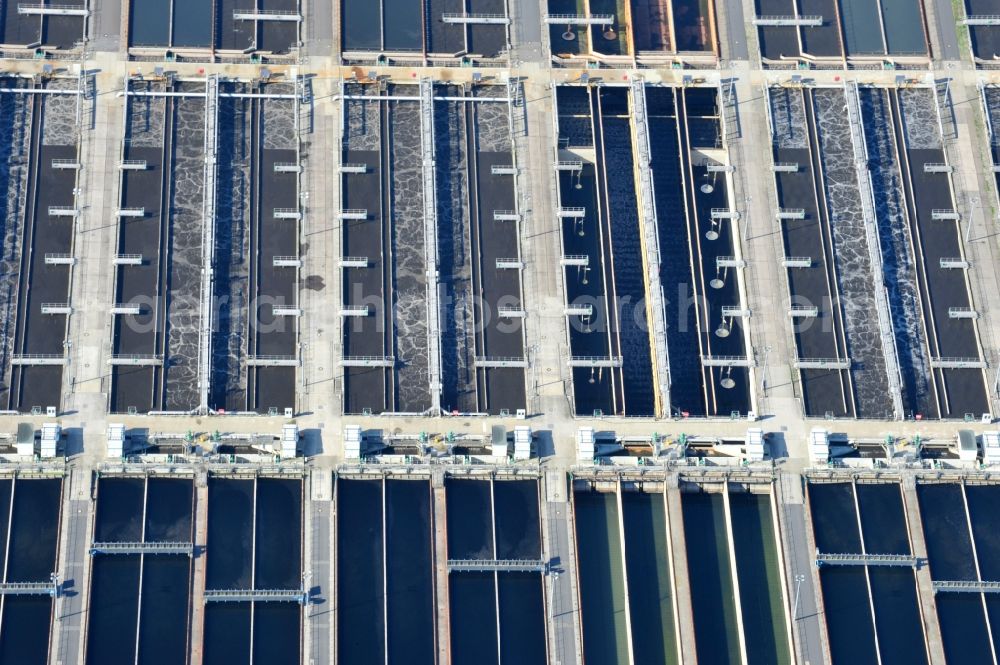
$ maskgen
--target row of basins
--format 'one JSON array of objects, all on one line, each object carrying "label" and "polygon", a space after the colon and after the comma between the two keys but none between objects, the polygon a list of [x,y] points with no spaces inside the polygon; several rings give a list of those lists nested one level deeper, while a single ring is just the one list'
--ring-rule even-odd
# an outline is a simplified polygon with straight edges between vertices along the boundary
[{"label": "row of basins", "polygon": [[344,52],[383,52],[422,55],[452,56],[470,54],[491,58],[502,54],[508,47],[507,26],[501,23],[483,24],[446,23],[441,19],[444,14],[473,14],[503,16],[507,14],[505,0],[471,0],[467,2],[452,0],[428,0],[422,3],[403,0],[380,0],[379,4],[362,0],[340,0],[342,47]]},{"label": "row of basins", "polygon": [[[22,14],[18,11],[19,6],[38,3],[22,3],[11,1],[0,4],[0,43],[13,46],[41,45],[61,49],[68,49],[77,46],[83,39],[87,23],[85,16],[75,15],[49,15],[45,16]],[[87,0],[60,0],[57,4],[65,8],[83,9]]]},{"label": "row of basins", "polygon": [[627,56],[648,53],[705,52],[715,51],[714,4],[713,0],[548,0],[548,13],[554,15],[613,16],[611,24],[577,25],[552,22],[548,28],[552,53],[560,55],[580,55]]},{"label": "row of basins", "polygon": [[[898,482],[879,481],[835,482],[813,481],[808,484],[808,495],[817,551],[824,554],[893,555],[906,557],[913,554],[911,530],[920,520],[928,557],[917,565],[929,567],[931,579],[936,582],[997,582],[1000,578],[1000,524],[994,508],[1000,495],[997,485],[918,481],[915,492],[906,498]],[[824,565],[819,568],[825,617],[833,662],[900,664],[928,663],[928,632],[923,625],[922,605],[933,599],[946,659],[949,663],[994,663],[993,651],[1000,624],[1000,603],[994,593],[966,592],[944,589],[919,599],[914,569],[904,561],[901,565]]]},{"label": "row of basins", "polygon": [[361,259],[360,264],[343,266],[342,303],[363,315],[343,316],[342,334],[344,358],[383,358],[382,366],[345,366],[343,378],[344,411],[349,413],[382,412],[422,413],[434,404],[428,382],[431,353],[428,332],[427,257],[425,253],[424,198],[421,149],[420,104],[416,85],[392,85],[388,91],[393,100],[364,99],[380,93],[376,86],[351,84],[345,87],[346,95],[342,163],[363,167],[362,172],[344,172],[342,190],[342,209],[355,211],[361,218],[345,219],[341,229],[343,256]]},{"label": "row of basins", "polygon": [[214,192],[205,191],[204,139],[205,85],[200,81],[174,81],[172,86],[132,80],[129,86],[143,96],[129,96],[123,160],[144,164],[121,172],[120,207],[134,212],[119,219],[116,254],[131,259],[118,264],[114,304],[137,306],[139,313],[118,313],[114,320],[113,354],[146,358],[147,364],[113,366],[111,372],[111,412],[190,411],[199,407],[200,302],[202,295],[201,259],[204,227],[201,213],[205,197],[215,198],[212,363],[207,407],[221,411],[277,412],[294,405],[294,368],[286,362],[283,366],[256,366],[249,357],[295,359],[297,326],[293,316],[276,316],[273,309],[297,305],[297,269],[273,265],[275,257],[298,258],[296,221],[275,218],[274,210],[294,207],[298,198],[296,174],[275,171],[275,164],[296,164],[297,154],[292,100],[252,96],[291,93],[289,85],[252,86],[238,82],[219,84],[221,97],[218,104],[218,159]]},{"label": "row of basins", "polygon": [[[917,488],[931,577],[935,582],[950,581],[1000,582],[1000,521],[996,507],[1000,497],[1000,487],[994,484],[952,483],[920,483]],[[995,654],[1000,650],[1000,597],[993,588],[993,593],[969,593],[938,591],[934,596],[946,659],[951,663],[977,663],[996,662]]]},{"label": "row of basins", "polygon": [[[208,602],[201,608],[192,608],[192,596],[201,597],[200,590],[192,589],[196,559],[185,553],[135,553],[100,553],[93,555],[87,637],[87,662],[105,665],[140,663],[162,665],[185,662],[191,649],[203,651],[203,663],[298,662],[300,648],[301,607],[297,602],[257,601]],[[235,478],[211,476],[207,488],[207,548],[195,556],[207,557],[206,590],[295,589],[301,588],[302,486],[301,479],[265,478]],[[188,475],[162,476],[105,476],[98,480],[95,543],[194,543],[195,481]],[[191,613],[204,609],[204,642],[191,646]]]},{"label": "row of basins", "polygon": [[[444,635],[454,663],[545,663],[547,656],[542,572],[445,572],[443,561],[540,560],[539,488],[535,479],[448,478],[441,488],[426,478],[339,478],[336,482],[337,655],[342,663],[434,663]],[[781,566],[777,511],[770,484],[683,483],[679,493],[655,482],[593,485],[577,480],[573,497],[579,599],[584,655],[589,663],[680,663],[680,625],[691,621],[699,663],[790,663],[788,608],[794,605]],[[995,509],[1000,487],[983,482],[921,481],[906,498],[898,482],[883,480],[840,481],[814,478],[806,486],[816,550],[823,554],[912,556],[911,530],[920,519],[931,579],[952,585],[933,595],[948,663],[994,662],[992,636],[1000,630],[1000,605],[990,587],[1000,581],[1000,526]],[[209,476],[207,488],[197,489],[191,475],[105,475],[98,479],[95,543],[192,543],[196,495],[207,498],[207,533],[206,590],[294,590],[302,587],[302,482],[299,478]],[[192,598],[202,594],[192,587],[197,560],[184,553],[93,554],[87,625],[88,663],[183,663],[191,649]],[[929,661],[914,569],[904,565],[822,565],[819,570],[825,620],[833,662],[913,664]],[[204,663],[299,661],[303,609],[296,602],[257,601],[208,602],[204,606]],[[56,564],[62,482],[58,479],[0,480],[0,535],[5,543],[4,582],[48,582]],[[47,663],[52,600],[46,595],[2,595],[0,661]],[[680,615],[675,580],[690,584],[691,618]],[[977,585],[970,593],[953,590],[961,582]]]},{"label": "row of basins", "polygon": [[[69,256],[73,245],[73,226],[65,215],[52,214],[54,208],[75,209],[76,170],[55,167],[55,161],[77,161],[78,146],[74,136],[76,95],[59,93],[76,89],[76,82],[68,79],[52,79],[36,85],[26,78],[3,78],[3,86],[10,89],[25,88],[25,93],[5,92],[0,101],[4,138],[0,148],[4,156],[4,195],[6,203],[0,213],[3,225],[2,256],[0,260],[0,321],[0,342],[5,350],[0,365],[0,401],[9,409],[23,412],[61,405],[63,371],[59,364],[10,364],[13,356],[56,358],[65,355],[66,311],[42,309],[51,306],[64,307],[71,299],[71,268],[65,263],[49,263],[50,256]],[[29,89],[53,92],[57,94],[30,94]]]},{"label": "row of basins", "polygon": [[[561,234],[567,302],[573,309],[567,316],[571,356],[606,360],[602,365],[573,367],[574,402],[577,414],[654,415],[656,408],[647,309],[650,305],[642,213],[637,199],[641,194],[634,167],[636,155],[630,116],[636,104],[627,88],[563,86],[557,89],[560,170],[558,174]],[[742,315],[722,316],[723,308],[743,311],[738,272],[738,226],[726,218],[712,218],[712,209],[730,209],[726,174],[708,170],[708,165],[723,165],[719,92],[714,88],[680,90],[649,85],[644,92],[650,143],[651,203],[656,213],[662,312],[667,331],[666,344],[671,380],[670,411],[678,416],[744,413],[751,408],[749,376],[745,367],[702,367],[702,356],[746,357]],[[620,360],[620,366],[608,366],[608,360]]]},{"label": "row of basins", "polygon": [[856,57],[861,58],[927,56],[926,30],[921,3],[916,0],[883,0],[879,3],[867,0],[755,0],[756,14],[763,18],[792,17],[822,17],[822,24],[817,26],[761,26],[759,30],[761,55],[766,59],[777,61],[806,55],[816,58]]},{"label": "row of basins", "polygon": [[343,256],[354,259],[343,265],[342,303],[355,315],[343,317],[343,407],[347,413],[422,412],[434,405],[427,378],[433,353],[440,355],[440,408],[449,413],[513,412],[525,406],[524,370],[517,366],[502,367],[503,362],[524,361],[518,222],[509,217],[517,207],[506,88],[488,85],[471,87],[437,86],[433,105],[435,181],[437,288],[440,309],[436,343],[429,343],[425,229],[421,169],[421,106],[415,85],[393,85],[383,102],[375,86],[348,84],[345,88],[343,163],[354,166],[341,176],[342,210],[350,211],[341,228]]},{"label": "row of basins", "polygon": [[[1000,54],[1000,26],[994,25],[968,26],[971,45],[974,56],[988,63],[995,60]],[[965,16],[995,16],[1000,15],[1000,0],[964,0]],[[960,35],[963,28],[958,28]]]},{"label": "row of basins", "polygon": [[[435,553],[436,533],[447,528],[447,560],[539,559],[541,555],[538,488],[536,480],[447,479],[444,488],[435,488],[427,478],[353,479],[341,476],[337,480],[337,584],[338,606],[336,632],[338,662],[356,664],[403,662],[415,665],[435,663],[437,650],[449,648],[452,664],[525,664],[546,662],[545,620],[541,572],[447,572],[434,561],[444,561],[444,553]],[[448,598],[437,598],[441,574],[447,575]],[[442,617],[441,607],[449,607],[447,631],[438,625]],[[437,644],[435,634],[451,641],[448,647]],[[439,523],[437,510],[446,510],[446,523]]]},{"label": "row of basins", "polygon": [[236,12],[270,14],[301,15],[299,0],[129,0],[128,46],[185,49],[213,49],[238,52],[257,51],[284,53],[298,45],[299,22],[295,20],[259,20],[236,18]]},{"label": "row of basins", "polygon": [[[687,486],[679,493],[664,493],[662,484],[602,486],[599,491],[579,482],[573,496],[584,657],[588,663],[681,663],[679,626],[693,619],[697,661],[711,663],[790,663],[788,620],[780,566],[777,519],[769,486],[719,485]],[[674,580],[684,578],[690,583],[692,617],[679,616]],[[688,570],[681,570],[675,549],[682,541]]]},{"label": "row of basins", "polygon": [[[895,90],[861,87],[855,97],[838,88],[769,89],[775,163],[787,165],[774,176],[779,205],[788,218],[779,221],[786,255],[790,304],[816,313],[790,319],[800,360],[846,360],[846,366],[803,368],[799,371],[806,414],[891,419],[895,413],[889,373],[899,377],[899,404],[905,417],[960,417],[988,410],[982,371],[975,365],[980,353],[973,319],[960,314],[971,305],[962,260],[962,241],[956,221],[934,218],[932,211],[951,211],[954,206],[947,170],[925,172],[924,165],[945,162],[932,91],[925,88]],[[893,342],[889,347],[882,343],[875,289],[883,290]],[[872,188],[860,188],[852,141],[869,156],[867,174]],[[869,247],[870,232],[862,198],[868,198],[879,247]],[[968,367],[934,367],[937,358],[972,360]],[[851,127],[845,104],[856,103],[861,127]]]}]

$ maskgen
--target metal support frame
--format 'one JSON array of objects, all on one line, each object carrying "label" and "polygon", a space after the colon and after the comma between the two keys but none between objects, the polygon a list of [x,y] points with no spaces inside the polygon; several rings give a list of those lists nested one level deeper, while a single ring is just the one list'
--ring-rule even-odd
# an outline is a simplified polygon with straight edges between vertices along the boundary
[{"label": "metal support frame", "polygon": [[646,108],[645,85],[642,79],[633,78],[631,85],[632,112],[630,116],[636,155],[635,166],[638,173],[641,237],[645,265],[644,274],[646,282],[647,301],[646,306],[649,325],[650,343],[655,361],[654,370],[658,397],[658,416],[670,415],[672,403],[670,395],[671,383],[665,314],[662,299],[662,286],[659,273],[661,259],[659,245],[658,222],[650,164],[651,158]]},{"label": "metal support frame", "polygon": [[210,389],[212,348],[214,275],[215,235],[215,197],[218,157],[218,107],[219,81],[218,76],[209,76],[206,82],[206,97],[204,127],[204,187],[202,219],[202,252],[201,289],[199,319],[199,352],[198,363],[199,413],[208,413],[209,407],[208,402]]},{"label": "metal support frame", "polygon": [[0,596],[5,595],[47,595],[53,597],[59,596],[59,585],[52,582],[47,583],[43,582],[7,582],[5,583],[0,583]]},{"label": "metal support frame", "polygon": [[937,357],[939,358],[931,358],[930,363],[931,367],[935,369],[984,369],[988,368],[988,363],[977,358]]},{"label": "metal support frame", "polygon": [[247,21],[302,22],[302,17],[300,13],[275,10],[251,9],[243,10],[237,9],[233,11],[233,21]]},{"label": "metal support frame", "polygon": [[293,355],[248,355],[246,358],[246,365],[252,367],[298,367],[300,363],[297,357]]},{"label": "metal support frame", "polygon": [[809,268],[812,266],[813,262],[811,257],[803,257],[787,256],[782,258],[782,266],[786,268]]},{"label": "metal support frame", "polygon": [[837,370],[850,370],[852,364],[850,359],[828,358],[800,358],[795,360],[793,364],[796,369],[814,369]]},{"label": "metal support frame", "polygon": [[15,354],[11,356],[11,364],[19,366],[59,366],[67,364],[64,356],[55,354]]},{"label": "metal support frame", "polygon": [[434,147],[435,143],[433,113],[433,80],[425,77],[419,82],[420,98],[422,168],[424,220],[424,251],[426,263],[426,278],[428,357],[428,377],[431,399],[430,411],[434,414],[440,413],[441,369],[440,331],[438,292],[438,254]]},{"label": "metal support frame", "polygon": [[962,307],[950,307],[948,310],[948,317],[951,319],[979,319],[979,314],[974,308]]},{"label": "metal support frame", "polygon": [[823,16],[812,15],[814,16],[757,16],[752,19],[752,25],[759,27],[821,27],[823,23]]},{"label": "metal support frame", "polygon": [[615,17],[609,14],[605,15],[557,14],[545,14],[543,19],[545,24],[570,25],[612,25],[615,21]]},{"label": "metal support frame", "polygon": [[568,366],[573,367],[594,368],[601,367],[618,368],[622,366],[622,356],[605,357],[593,356],[572,356],[568,361]]},{"label": "metal support frame", "polygon": [[456,13],[443,13],[441,19],[444,24],[489,25],[506,25],[510,24],[510,18],[503,14],[469,13],[464,14]]},{"label": "metal support frame", "polygon": [[64,5],[37,3],[20,3],[17,7],[17,14],[22,15],[59,16],[69,16],[88,17],[90,12],[85,7],[78,5]]},{"label": "metal support frame", "polygon": [[220,590],[205,590],[204,599],[205,603],[212,602],[297,602],[304,605],[308,602],[309,596],[308,592],[302,589],[222,589]]},{"label": "metal support frame", "polygon": [[182,554],[193,555],[194,547],[191,542],[94,542],[91,546],[89,552],[91,556],[102,554],[108,555],[121,554]]},{"label": "metal support frame", "polygon": [[108,360],[108,365],[129,366],[159,366],[163,364],[163,357],[159,355],[120,354],[119,354],[113,354]]},{"label": "metal support frame", "polygon": [[340,367],[385,367],[390,368],[395,367],[396,362],[394,357],[390,356],[343,356],[340,361]]},{"label": "metal support frame", "polygon": [[749,368],[756,367],[756,364],[752,358],[739,356],[701,356],[701,363],[703,367],[740,367]]},{"label": "metal support frame", "polygon": [[527,360],[523,358],[513,357],[494,357],[478,356],[474,359],[474,363],[477,368],[502,368],[507,367],[528,368],[529,364]]},{"label": "metal support frame", "polygon": [[541,560],[497,559],[447,559],[447,565],[449,572],[544,572],[547,568],[545,561]]},{"label": "metal support frame", "polygon": [[994,581],[972,581],[950,580],[939,580],[932,582],[932,587],[934,592],[984,593],[989,593],[993,594],[1000,593],[1000,582]]},{"label": "metal support frame", "polygon": [[1000,25],[1000,15],[970,15],[963,18],[959,19],[959,23],[968,26],[996,26]]},{"label": "metal support frame", "polygon": [[901,376],[887,293],[883,281],[883,260],[874,207],[874,192],[868,167],[869,159],[857,83],[845,83],[844,87],[856,173],[858,181],[866,239],[872,271],[873,291],[876,307],[882,351],[884,357],[895,419],[902,419],[904,415],[901,391]]},{"label": "metal support frame", "polygon": [[816,551],[816,565],[864,566],[917,567],[920,558],[910,555],[878,554],[844,553],[824,553]]}]

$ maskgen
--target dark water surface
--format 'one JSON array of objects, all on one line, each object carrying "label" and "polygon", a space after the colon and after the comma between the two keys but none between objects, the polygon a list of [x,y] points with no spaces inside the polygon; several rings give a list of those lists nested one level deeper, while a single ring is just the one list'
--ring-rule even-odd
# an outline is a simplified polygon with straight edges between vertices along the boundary
[{"label": "dark water surface", "polygon": [[574,493],[576,532],[584,651],[587,662],[627,664],[629,660],[627,635],[623,562],[620,543],[619,524],[616,495],[611,493],[585,491]]},{"label": "dark water surface", "polygon": [[739,574],[741,608],[747,652],[747,659],[750,664],[791,663],[791,656],[787,639],[786,616],[781,588],[780,563],[778,557],[770,495],[745,492],[730,493],[730,509],[736,561]]},{"label": "dark water surface", "polygon": [[434,663],[434,623],[435,608],[433,587],[430,510],[430,483],[426,481],[408,480],[388,480],[386,484],[386,510],[387,578],[388,652],[389,662],[404,662],[418,665]]},{"label": "dark water surface", "polygon": [[701,660],[714,663],[739,663],[741,659],[728,543],[725,524],[724,501],[722,493],[691,492],[682,494],[682,504],[689,577],[691,582],[692,603],[697,651]]},{"label": "dark water surface", "polygon": [[[19,480],[14,483],[14,500],[6,566],[6,582],[47,582],[51,572],[56,569],[56,562],[62,481],[57,479],[45,480]],[[0,633],[0,664],[9,662],[28,665],[47,663],[52,605],[50,597],[8,595],[3,597],[3,618]],[[0,521],[0,535],[6,536],[11,487],[11,481],[2,481],[0,485],[0,510],[4,511]]]},{"label": "dark water surface", "polygon": [[382,485],[380,481],[339,479],[337,481],[337,636],[338,662],[362,665],[384,664],[384,610],[382,508]]},{"label": "dark water surface", "polygon": [[249,663],[251,650],[251,602],[230,603],[207,603],[205,610],[205,628],[204,661],[205,665],[229,665],[235,663]]},{"label": "dark water surface", "polygon": [[[826,566],[821,569],[821,584],[832,655],[835,662],[876,663],[878,658],[865,570],[859,567]],[[822,552],[843,553],[861,553],[862,546],[854,500],[854,491],[851,483],[810,483],[807,488],[817,548]]]},{"label": "dark water surface", "polygon": [[[543,598],[543,577],[538,573],[497,573],[500,644],[500,657],[502,665],[546,663],[545,612]],[[541,557],[538,484],[536,480],[501,480],[493,483],[497,559],[537,559]]]},{"label": "dark water surface", "polygon": [[495,482],[493,486],[495,513],[497,559],[538,559],[541,555],[538,484],[535,480],[505,480]]},{"label": "dark water surface", "polygon": [[449,581],[450,609],[451,653],[453,665],[499,665],[498,641],[496,611],[496,594],[495,577],[493,573],[468,572],[452,576]]},{"label": "dark water surface", "polygon": [[626,562],[634,656],[637,662],[678,663],[678,654],[674,624],[673,601],[668,557],[666,519],[663,495],[643,492],[624,492],[622,502]]}]

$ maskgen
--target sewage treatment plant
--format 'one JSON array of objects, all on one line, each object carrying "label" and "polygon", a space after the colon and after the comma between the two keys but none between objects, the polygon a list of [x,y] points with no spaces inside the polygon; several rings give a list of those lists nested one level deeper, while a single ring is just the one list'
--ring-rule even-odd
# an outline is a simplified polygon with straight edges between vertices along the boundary
[{"label": "sewage treatment plant", "polygon": [[0,665],[631,665],[1000,664],[1000,128],[1000,0],[0,0]]}]

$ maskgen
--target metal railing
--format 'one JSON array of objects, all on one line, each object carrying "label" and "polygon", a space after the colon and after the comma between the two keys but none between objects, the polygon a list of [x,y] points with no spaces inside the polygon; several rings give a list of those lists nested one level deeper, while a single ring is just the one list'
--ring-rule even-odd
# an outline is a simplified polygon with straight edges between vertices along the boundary
[{"label": "metal railing", "polygon": [[645,84],[641,79],[634,78],[631,83],[632,111],[630,115],[637,155],[637,166],[639,175],[640,229],[645,262],[644,274],[646,283],[646,291],[650,301],[647,311],[650,315],[652,343],[655,359],[654,371],[657,391],[660,397],[659,409],[663,415],[671,412],[669,353],[667,342],[667,326],[661,298],[662,286],[659,273],[661,260],[659,242],[658,223],[651,169],[651,153],[646,111]]},{"label": "metal railing", "polygon": [[48,206],[48,216],[53,217],[76,217],[79,213],[77,208],[70,206]]},{"label": "metal railing", "polygon": [[583,207],[559,207],[557,211],[557,216],[560,218],[581,218],[586,216],[586,209]]},{"label": "metal railing", "polygon": [[800,16],[776,15],[774,16],[757,16],[752,19],[753,25],[760,27],[788,26],[793,27],[821,27],[823,24],[823,17],[815,15],[805,16]]},{"label": "metal railing", "polygon": [[278,366],[295,367],[299,365],[297,357],[293,355],[248,355],[246,358],[246,365],[255,367],[264,366]]},{"label": "metal railing", "polygon": [[938,580],[932,582],[932,587],[934,592],[994,593],[1000,593],[1000,582],[994,581],[973,581],[951,580]]},{"label": "metal railing", "polygon": [[987,367],[987,363],[979,358],[965,357],[940,357],[931,359],[930,364],[932,368],[941,369],[983,369]]},{"label": "metal railing", "polygon": [[455,13],[442,13],[442,22],[446,24],[473,24],[496,25],[505,25],[510,23],[510,19],[505,14],[469,13],[465,14]]},{"label": "metal railing", "polygon": [[571,356],[568,361],[568,367],[596,368],[603,367],[611,367],[616,368],[622,366],[622,356],[616,356],[606,357],[598,356]]},{"label": "metal railing", "polygon": [[977,319],[979,315],[975,309],[967,307],[950,307],[948,310],[948,317],[952,319]]},{"label": "metal railing", "polygon": [[439,293],[438,284],[438,244],[434,148],[435,150],[433,80],[424,76],[419,82],[420,106],[423,199],[424,213],[424,251],[427,278],[425,291],[427,302],[428,376],[432,413],[440,413],[441,375],[441,350]]},{"label": "metal railing", "polygon": [[343,356],[340,361],[341,367],[395,367],[395,359],[391,356]]},{"label": "metal railing", "polygon": [[238,9],[234,9],[233,14],[233,20],[262,21],[277,21],[300,22],[303,16],[295,12],[290,12],[278,10],[248,9],[244,10]]},{"label": "metal railing", "polygon": [[64,356],[55,354],[15,354],[11,356],[11,364],[22,366],[33,366],[31,365],[41,366],[64,365],[66,362]]},{"label": "metal railing", "polygon": [[591,15],[569,14],[544,14],[544,22],[547,24],[570,25],[610,25],[614,23],[615,19],[614,15]]},{"label": "metal railing", "polygon": [[133,554],[180,554],[193,555],[194,547],[190,542],[165,542],[94,542],[89,549],[90,556],[100,555]]},{"label": "metal railing", "polygon": [[447,559],[448,572],[543,572],[548,568],[543,560],[537,559]]},{"label": "metal railing", "polygon": [[528,363],[526,359],[517,357],[499,357],[477,356],[474,361],[476,367],[492,368],[513,367],[517,367],[524,368],[528,367]]},{"label": "metal railing", "polygon": [[143,366],[154,366],[163,364],[163,357],[160,355],[121,354],[120,354],[113,354],[108,361],[110,365]]},{"label": "metal railing", "polygon": [[296,208],[273,208],[273,219],[288,219],[297,220],[301,218],[301,212]]},{"label": "metal railing", "polygon": [[206,82],[206,89],[203,148],[204,152],[204,166],[203,173],[205,194],[202,201],[202,248],[201,294],[199,306],[199,318],[200,322],[198,362],[199,412],[208,414],[212,355],[214,269],[210,269],[214,265],[215,245],[215,225],[216,211],[215,200],[218,154],[218,121],[219,81],[218,76],[209,76]]},{"label": "metal railing", "polygon": [[824,553],[817,551],[815,557],[817,566],[827,565],[850,566],[884,566],[917,567],[919,559],[911,555],[877,554],[845,553]]},{"label": "metal railing", "polygon": [[306,605],[309,597],[306,591],[299,589],[222,589],[220,590],[205,590],[204,599],[205,603],[212,602],[295,602]]},{"label": "metal railing", "polygon": [[47,595],[53,597],[57,597],[59,590],[59,586],[52,582],[7,582],[5,583],[0,583],[0,595]]},{"label": "metal railing", "polygon": [[84,17],[89,15],[89,11],[84,7],[80,5],[65,5],[34,3],[26,4],[18,4],[17,9],[19,15],[44,15],[67,16],[80,16]]},{"label": "metal railing", "polygon": [[851,367],[851,361],[847,359],[831,358],[798,358],[793,363],[796,369],[817,369],[840,370],[849,370]]},{"label": "metal railing", "polygon": [[712,356],[701,356],[701,362],[703,367],[754,367],[755,363],[752,359],[741,356],[720,356],[714,355]]},{"label": "metal railing", "polygon": [[812,266],[812,257],[804,257],[788,256],[782,258],[782,266],[788,268],[808,268]]},{"label": "metal railing", "polygon": [[1000,15],[969,15],[959,20],[959,22],[967,26],[995,26],[1000,25]]}]

